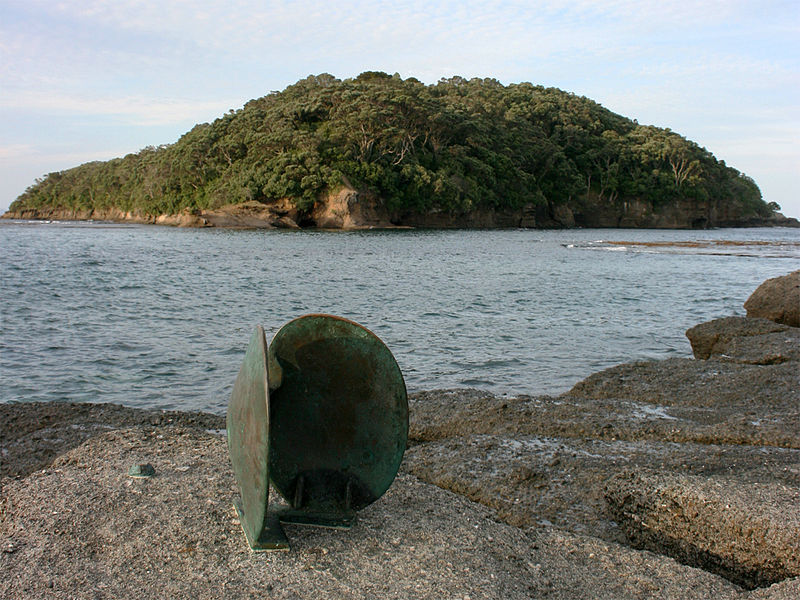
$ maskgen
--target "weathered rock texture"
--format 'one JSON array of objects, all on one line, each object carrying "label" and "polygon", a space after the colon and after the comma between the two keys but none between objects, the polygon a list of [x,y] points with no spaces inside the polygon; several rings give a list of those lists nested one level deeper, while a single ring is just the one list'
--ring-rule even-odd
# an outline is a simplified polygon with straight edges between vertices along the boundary
[{"label": "weathered rock texture", "polygon": [[330,196],[323,201],[315,204],[307,220],[307,224],[313,224],[316,228],[337,229],[394,228],[388,213],[376,199],[359,193],[351,187],[346,187],[337,193]]},{"label": "weathered rock texture", "polygon": [[[705,360],[713,355],[724,356],[734,356],[743,362],[747,362],[746,357],[749,353],[755,357],[748,362],[756,364],[770,364],[789,360],[789,353],[797,360],[796,354],[799,352],[797,330],[764,318],[725,317],[697,325],[687,330],[686,335],[690,341],[695,358]],[[752,347],[752,352],[746,352],[745,347]]]},{"label": "weathered rock texture", "polygon": [[744,305],[748,317],[760,317],[795,327],[800,327],[800,269],[784,276],[770,279],[761,284],[747,300]]},{"label": "weathered rock texture", "polygon": [[57,209],[49,208],[31,209],[15,212],[6,212],[1,218],[17,219],[69,221],[86,221],[90,220],[134,223],[143,224],[152,224],[187,227],[205,227],[210,225],[198,211],[185,210],[178,214],[148,215],[122,210],[115,207],[99,210],[83,210]]},{"label": "weathered rock texture", "polygon": [[0,479],[7,477],[19,479],[47,466],[58,456],[78,446],[87,440],[102,433],[135,425],[156,428],[179,426],[221,432],[226,428],[224,416],[195,412],[164,411],[135,409],[112,404],[66,403],[26,403],[22,404],[0,404]]},{"label": "weathered rock texture", "polygon": [[[732,318],[713,321],[689,330],[696,355],[705,360],[675,359],[620,365],[591,376],[560,397],[497,397],[473,390],[422,392],[410,397],[410,438],[400,475],[386,495],[361,513],[357,526],[348,532],[288,527],[292,552],[268,555],[249,553],[231,507],[236,492],[225,446],[222,416],[141,410],[98,404],[0,404],[0,598],[301,598],[743,598],[780,600],[800,598],[800,329],[759,319]],[[154,464],[157,476],[146,481],[127,478],[127,467],[143,462]]]},{"label": "weathered rock texture", "polygon": [[[412,399],[411,446],[406,455],[406,468],[420,478],[465,495],[494,509],[501,520],[522,527],[556,527],[576,533],[644,548],[717,573],[747,588],[787,580],[776,587],[776,599],[798,594],[797,527],[800,512],[800,404],[800,330],[761,319],[735,318],[715,320],[689,330],[695,352],[707,360],[675,359],[621,365],[593,375],[560,397],[496,398],[486,394],[461,390],[420,394]],[[705,511],[690,512],[700,502],[707,502]],[[656,486],[655,481],[669,481],[671,486]],[[648,472],[651,479],[631,477]],[[675,502],[663,499],[673,493]]]},{"label": "weathered rock texture", "polygon": [[[305,598],[596,598],[598,594],[619,598],[665,597],[676,598],[714,597],[726,599],[740,597],[740,589],[725,580],[658,555],[551,528],[526,531],[495,521],[487,508],[407,475],[400,475],[386,495],[362,512],[352,531],[285,527],[293,548],[289,553],[253,554],[248,550],[231,505],[236,493],[223,437],[194,427],[141,425],[97,435],[57,458],[49,467],[19,479],[4,479],[0,528],[0,596],[6,598],[243,598],[264,597],[284,599]],[[127,477],[128,465],[149,461],[157,472],[152,479],[136,480]]]},{"label": "weathered rock texture", "polygon": [[229,205],[213,210],[196,211],[198,217],[204,220],[207,226],[234,228],[248,228],[252,229],[267,228],[279,228],[298,229],[299,225],[296,222],[299,213],[292,203],[287,200],[280,200],[267,205],[253,201],[240,204]]},{"label": "weathered rock texture", "polygon": [[800,489],[777,483],[752,483],[743,487],[739,478],[715,476],[703,477],[674,474],[667,475],[627,471],[612,478],[605,486],[605,497],[612,515],[635,545],[659,552],[668,549],[670,554],[685,563],[699,564],[747,587],[763,587],[800,574]]},{"label": "weathered rock texture", "polygon": [[741,208],[731,204],[711,200],[698,202],[690,199],[682,199],[660,206],[644,199],[631,198],[618,200],[614,202],[604,201],[594,196],[577,200],[572,200],[569,207],[578,226],[590,227],[640,228],[701,229],[717,227],[768,226],[799,226],[797,220],[777,213],[768,218],[742,215]]},{"label": "weathered rock texture", "polygon": [[177,214],[152,215],[133,212],[126,212],[116,208],[97,210],[40,209],[23,211],[16,213],[6,212],[2,218],[63,221],[82,220],[104,221],[200,228],[206,227],[243,228],[249,229],[270,228],[300,228],[296,222],[299,213],[292,203],[287,200],[279,200],[267,205],[254,201],[224,206],[213,210],[186,209]]},{"label": "weathered rock texture", "polygon": [[289,198],[284,198],[265,203],[250,201],[210,210],[188,209],[177,214],[153,215],[128,212],[115,208],[94,211],[45,208],[6,212],[1,218],[44,220],[100,220],[187,227],[282,228],[360,229],[406,227],[437,228],[568,228],[575,227],[701,229],[712,227],[800,226],[798,220],[778,214],[767,217],[742,216],[737,208],[710,202],[680,201],[661,208],[646,200],[632,199],[611,203],[595,197],[572,201],[567,204],[529,204],[513,209],[476,208],[468,211],[451,212],[438,209],[429,211],[389,211],[380,200],[370,193],[360,192],[346,182],[342,188],[318,199],[310,210],[300,212]]}]

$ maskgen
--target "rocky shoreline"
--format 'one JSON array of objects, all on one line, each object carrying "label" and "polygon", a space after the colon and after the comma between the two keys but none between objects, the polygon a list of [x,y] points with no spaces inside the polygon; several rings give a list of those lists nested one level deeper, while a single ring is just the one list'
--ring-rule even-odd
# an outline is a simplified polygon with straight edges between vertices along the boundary
[{"label": "rocky shoreline", "polygon": [[[593,375],[560,396],[497,397],[474,390],[443,390],[417,393],[410,396],[410,437],[400,474],[385,496],[365,509],[350,532],[288,526],[291,553],[251,554],[230,506],[236,493],[225,446],[224,417],[207,414],[142,410],[104,404],[2,404],[0,412],[0,598],[252,598],[764,598],[800,598],[800,324],[794,321],[800,302],[800,270],[761,287],[748,302],[748,317],[731,317],[699,325],[687,332],[696,357],[624,364]],[[128,466],[140,462],[153,463],[157,475],[149,480],[128,478]]]},{"label": "rocky shoreline", "polygon": [[438,210],[423,213],[413,212],[390,214],[376,198],[347,186],[318,200],[308,212],[300,212],[289,198],[285,198],[266,203],[251,201],[228,205],[213,209],[185,209],[179,213],[154,215],[126,211],[113,207],[102,209],[65,209],[48,207],[5,212],[0,219],[83,221],[87,220],[200,228],[210,227],[248,229],[333,229],[340,230],[411,228],[459,229],[518,228],[558,229],[579,227],[598,228],[700,229],[726,227],[800,227],[800,221],[777,212],[767,217],[743,216],[719,207],[682,200],[666,207],[656,207],[650,202],[633,199],[624,203],[610,205],[595,198],[575,201],[568,205],[528,205],[515,209],[478,209],[462,213],[451,213]]}]

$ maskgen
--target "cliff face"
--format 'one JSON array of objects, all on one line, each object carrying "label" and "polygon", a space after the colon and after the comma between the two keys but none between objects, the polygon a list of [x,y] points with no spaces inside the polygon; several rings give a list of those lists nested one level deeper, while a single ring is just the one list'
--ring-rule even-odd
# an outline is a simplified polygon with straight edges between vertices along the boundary
[{"label": "cliff face", "polygon": [[611,203],[602,201],[597,196],[561,204],[534,205],[530,204],[514,210],[502,210],[480,209],[465,213],[450,213],[436,210],[428,213],[407,213],[393,216],[392,223],[417,227],[450,228],[570,228],[575,227],[596,228],[696,229],[723,227],[778,226],[800,227],[800,222],[777,213],[767,218],[746,215],[744,211],[728,204],[682,200],[660,208],[645,200],[633,199]]},{"label": "cliff face", "polygon": [[6,219],[69,221],[86,220],[120,222],[185,227],[263,228],[300,228],[295,221],[297,210],[287,201],[278,201],[269,205],[253,202],[225,206],[218,209],[205,211],[187,209],[176,214],[151,215],[111,208],[102,210],[76,210],[43,208],[8,212],[1,216]]},{"label": "cliff face", "polygon": [[360,195],[353,187],[346,187],[336,193],[331,194],[315,204],[310,214],[300,221],[302,225],[326,229],[353,229],[376,228],[390,228],[394,226],[388,213],[375,198]]},{"label": "cliff face", "polygon": [[685,199],[663,206],[654,206],[651,201],[631,199],[608,202],[594,196],[561,204],[529,204],[517,209],[495,209],[482,207],[466,212],[452,212],[436,209],[426,212],[389,212],[376,197],[347,186],[318,200],[310,211],[300,212],[291,200],[286,198],[267,203],[253,201],[225,206],[212,210],[187,209],[178,214],[166,215],[148,215],[111,208],[103,210],[29,209],[4,214],[1,218],[41,220],[95,220],[190,227],[360,229],[405,227],[430,228],[619,228],[698,229],[723,227],[781,226],[800,227],[800,221],[776,213],[770,217],[754,217],[732,203],[700,202]]},{"label": "cliff face", "polygon": [[173,215],[146,215],[123,211],[117,208],[111,208],[100,210],[75,210],[47,207],[49,208],[29,209],[7,212],[0,218],[11,219],[57,221],[86,221],[90,220],[164,225],[188,227],[201,227],[209,225],[200,216],[189,211]]},{"label": "cliff face", "polygon": [[720,227],[734,227],[784,225],[791,226],[793,220],[796,226],[800,225],[796,220],[787,219],[781,215],[777,214],[770,217],[761,217],[746,213],[743,208],[731,202],[701,201],[680,199],[669,204],[658,206],[646,200],[638,199],[627,199],[614,202],[604,202],[596,197],[591,197],[585,200],[571,203],[568,206],[574,217],[576,225],[584,227],[698,229]]}]

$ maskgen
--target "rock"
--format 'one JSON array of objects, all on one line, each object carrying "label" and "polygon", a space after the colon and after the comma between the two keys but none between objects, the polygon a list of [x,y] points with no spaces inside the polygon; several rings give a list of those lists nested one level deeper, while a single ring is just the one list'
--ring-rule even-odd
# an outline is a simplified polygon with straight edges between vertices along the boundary
[{"label": "rock", "polygon": [[[186,227],[197,228],[206,227],[210,225],[207,219],[202,216],[199,211],[194,211],[187,209],[178,214],[168,215],[160,215],[154,219],[154,224],[167,226]],[[126,218],[118,219],[117,220],[130,220]]]},{"label": "rock", "polygon": [[557,223],[559,227],[567,228],[571,228],[575,226],[575,219],[571,209],[566,205],[563,204],[553,205],[552,212],[553,210],[553,220]]},{"label": "rock", "polygon": [[[788,331],[789,327],[764,318],[727,317],[710,321],[695,326],[686,331],[686,335],[690,341],[695,358],[704,360],[713,355],[726,355],[734,350],[731,341],[746,337],[761,336],[778,332],[782,333]],[[786,335],[773,336],[778,343],[778,352],[783,350],[783,340],[788,339]],[[762,353],[765,358],[773,353],[768,350]],[[793,332],[790,337],[797,337]]]},{"label": "rock", "polygon": [[[618,228],[702,229],[712,227],[800,227],[800,221],[777,213],[764,217],[744,213],[739,205],[721,205],[714,201],[699,202],[694,199],[680,199],[661,207],[644,198],[617,199],[599,198],[596,193],[571,199],[565,204],[544,199],[516,208],[499,209],[479,203],[454,213],[439,208],[424,211],[408,210],[390,213],[385,210],[383,201],[372,194],[356,190],[345,179],[342,190],[318,198],[310,213],[303,214],[302,226],[332,229],[351,229],[413,227],[434,228],[469,228],[473,229],[535,227],[546,229],[579,227]],[[189,227],[268,228],[281,225],[275,221],[284,214],[264,212],[263,207],[290,203],[294,212],[289,218],[296,223],[299,212],[289,197],[262,202],[251,201],[198,212],[197,219],[182,218],[178,215],[152,215],[145,213],[125,212],[118,208],[73,210],[49,207],[21,209],[0,214],[1,219],[66,220],[104,220]],[[248,206],[261,205],[251,214],[234,214],[229,206]],[[349,198],[343,203],[341,194]]]},{"label": "rock", "polygon": [[475,229],[498,228],[536,227],[548,228],[554,225],[539,220],[538,212],[539,206],[527,205],[518,209],[496,210],[492,207],[480,206],[464,211],[453,212],[437,208],[424,211],[406,211],[392,215],[392,222],[402,226],[426,228],[439,228],[443,229],[462,228]]},{"label": "rock", "polygon": [[583,438],[607,440],[657,440],[676,443],[725,444],[800,448],[797,432],[800,428],[798,372],[795,363],[764,366],[742,365],[729,362],[670,359],[669,361],[621,365],[588,378],[560,397],[536,397],[496,398],[470,390],[448,390],[415,394],[410,399],[410,439],[417,444],[473,435],[499,435],[514,439],[530,436],[557,438]]},{"label": "rock", "polygon": [[800,228],[800,220],[793,217],[788,217],[779,212],[775,212],[770,216],[764,219],[766,225],[771,226]]},{"label": "rock", "polygon": [[668,204],[658,204],[644,198],[618,198],[612,201],[592,193],[571,200],[570,205],[574,214],[576,225],[583,227],[699,229],[714,227],[743,225],[750,224],[750,218],[743,215],[739,207],[721,205],[712,201],[699,202],[689,198],[678,199]]},{"label": "rock", "polygon": [[681,562],[718,573],[747,588],[763,587],[800,574],[800,488],[771,483],[752,483],[745,487],[738,481],[721,477],[695,477],[684,475],[649,474],[638,471],[628,471],[613,478],[606,484],[605,495],[611,515],[620,525],[635,546],[672,556]]},{"label": "rock", "polygon": [[199,412],[169,411],[130,408],[108,403],[94,403],[49,402],[39,403],[0,404],[0,477],[23,477],[50,464],[56,457],[69,451],[95,436],[108,430],[144,425],[163,427],[180,425],[205,430],[224,431],[226,427],[225,417]]},{"label": "rock", "polygon": [[[788,452],[784,449],[743,445],[685,443],[679,444],[653,439],[600,439],[527,435],[473,434],[413,445],[406,452],[402,469],[425,481],[455,492],[491,508],[502,521],[520,527],[556,526],[563,530],[619,543],[628,543],[625,533],[607,512],[603,492],[604,481],[625,470],[656,470],[666,473],[681,473],[704,477],[711,474],[733,476],[744,489],[749,482],[771,481],[790,486],[798,484],[798,473],[791,473],[800,460],[800,451]],[[681,428],[685,423],[662,419],[668,427]],[[655,421],[656,417],[642,420],[642,430]],[[577,422],[574,427],[575,436],[581,426]]]},{"label": "rock", "polygon": [[201,215],[210,226],[232,228],[257,229],[269,229],[275,226],[276,221],[288,216],[291,220],[296,211],[292,212],[292,205],[286,200],[277,200],[269,203],[263,203],[255,201],[250,201],[234,204],[226,205],[216,209],[202,211]]},{"label": "rock", "polygon": [[774,584],[768,588],[759,589],[752,592],[747,596],[747,600],[797,600],[800,596],[800,577],[798,577]]},{"label": "rock", "polygon": [[[615,387],[603,388],[611,394],[580,395],[566,394],[559,397],[497,397],[473,390],[451,390],[413,394],[410,398],[410,446],[406,452],[402,469],[426,481],[456,492],[492,508],[503,522],[526,527],[549,523],[569,531],[618,542],[626,539],[614,521],[606,514],[602,490],[604,481],[625,469],[647,469],[696,475],[735,475],[743,487],[754,481],[772,481],[800,488],[800,449],[786,450],[800,445],[797,393],[791,396],[784,390],[773,395],[767,390],[782,378],[767,376],[761,385],[762,401],[755,402],[750,396],[759,380],[759,367],[675,359],[671,361],[621,366],[604,375]],[[741,396],[731,395],[732,407],[717,398],[721,392],[741,392]],[[792,370],[785,377],[796,380],[796,371]],[[650,385],[662,394],[654,399]]]},{"label": "rock", "polygon": [[[609,402],[631,401],[667,408],[671,416],[680,420],[674,429],[691,441],[714,443],[738,443],[800,447],[800,414],[797,409],[800,404],[800,329],[774,323],[764,319],[732,317],[716,320],[693,327],[687,333],[696,356],[706,360],[673,359],[619,365],[595,374],[578,383],[567,393],[568,397]],[[666,436],[675,441],[683,441],[673,433]]]},{"label": "rock", "polygon": [[800,328],[791,327],[787,326],[785,330],[757,335],[734,337],[724,344],[717,344],[714,349],[714,354],[718,356],[721,360],[732,361],[744,364],[763,365],[771,365],[792,362],[800,369]]},{"label": "rock", "polygon": [[393,226],[385,209],[374,199],[366,195],[358,193],[354,188],[346,186],[337,192],[328,195],[316,202],[311,212],[309,219],[316,228],[331,229],[348,229],[391,228]]},{"label": "rock", "polygon": [[518,225],[521,228],[533,228],[537,227],[537,206],[533,203],[527,203],[521,208],[520,215],[520,219]]},{"label": "rock", "polygon": [[768,365],[751,365],[713,358],[706,361],[674,358],[668,360],[625,364],[602,371],[576,384],[565,396],[571,400],[588,403],[602,401],[609,405],[625,402],[634,402],[654,410],[664,410],[670,416],[680,420],[657,429],[657,435],[675,442],[692,441],[703,443],[770,445],[800,448],[800,411],[800,373],[797,362],[791,361]]},{"label": "rock", "polygon": [[[14,546],[14,553],[0,553],[0,598],[46,597],[139,599],[143,597],[196,598],[415,598],[598,598],[739,598],[741,589],[722,578],[662,556],[547,527],[527,531],[495,521],[487,508],[407,475],[400,475],[382,498],[359,513],[355,526],[348,531],[292,526],[285,528],[292,547],[289,553],[255,554],[248,549],[231,504],[236,494],[224,437],[190,427],[140,427],[101,433],[61,456],[47,469],[18,480],[4,479],[0,547]],[[151,460],[158,475],[148,479],[130,479],[126,474],[130,461]]]},{"label": "rock", "polygon": [[273,224],[276,228],[287,229],[299,230],[300,227],[294,220],[287,216],[283,216],[278,218]]},{"label": "rock", "polygon": [[748,317],[762,317],[776,322],[795,327],[800,327],[800,269],[784,276],[768,279],[757,288],[744,304]]}]

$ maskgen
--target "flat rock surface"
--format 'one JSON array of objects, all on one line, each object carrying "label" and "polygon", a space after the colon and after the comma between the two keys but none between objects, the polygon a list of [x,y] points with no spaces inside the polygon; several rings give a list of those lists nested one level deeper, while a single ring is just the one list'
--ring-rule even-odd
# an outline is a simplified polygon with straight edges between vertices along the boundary
[{"label": "flat rock surface", "polygon": [[47,466],[57,456],[79,445],[90,438],[107,431],[137,425],[161,426],[179,425],[222,432],[226,428],[225,417],[205,413],[135,409],[112,404],[64,403],[43,403],[21,404],[0,404],[0,476],[21,477]]},{"label": "flat rock surface", "polygon": [[[698,328],[715,337],[708,353],[710,360],[673,359],[620,365],[591,376],[560,397],[495,397],[477,391],[457,390],[418,394],[411,399],[411,445],[406,455],[405,468],[424,480],[462,494],[494,509],[499,519],[521,527],[554,526],[579,534],[650,549],[721,574],[745,587],[764,586],[800,574],[794,557],[798,549],[789,542],[777,543],[774,536],[780,518],[788,524],[800,520],[800,502],[777,502],[780,495],[760,494],[747,509],[726,510],[716,531],[713,511],[688,522],[677,542],[654,534],[648,538],[632,527],[633,517],[621,519],[618,498],[603,485],[624,473],[650,472],[686,485],[674,489],[691,497],[692,483],[705,480],[726,481],[726,492],[732,499],[747,499],[750,491],[782,489],[789,498],[797,498],[800,485],[800,329],[765,321],[733,317]],[[716,544],[737,550],[719,558],[707,549]],[[641,484],[642,506],[653,500],[652,488]],[[760,508],[774,519],[754,518]],[[670,520],[663,516],[665,530]]]},{"label": "flat rock surface", "polygon": [[774,482],[764,483],[752,482],[744,487],[740,478],[728,476],[703,477],[645,472],[638,470],[622,473],[610,479],[605,486],[605,495],[611,513],[637,547],[661,550],[669,546],[670,553],[685,562],[697,562],[747,587],[763,587],[800,574],[800,488]]},{"label": "flat rock surface", "polygon": [[723,358],[714,358],[704,361],[674,358],[668,360],[620,365],[591,376],[578,384],[564,396],[578,402],[604,401],[613,406],[619,401],[639,403],[643,406],[661,407],[666,414],[685,422],[685,427],[675,423],[666,438],[675,441],[692,441],[704,443],[748,444],[800,448],[800,363],[794,360],[768,365],[746,364]]},{"label": "flat rock surface", "polygon": [[614,441],[530,436],[483,435],[467,436],[412,446],[407,452],[405,469],[423,480],[462,494],[494,509],[499,519],[514,525],[523,526],[554,525],[573,532],[595,536],[606,540],[626,543],[627,530],[621,529],[618,517],[609,512],[603,484],[616,474],[632,469],[658,470],[665,473],[702,477],[735,475],[740,486],[768,483],[800,487],[800,451],[733,445],[678,444],[667,442],[618,440]]},{"label": "flat rock surface", "polygon": [[[527,531],[495,521],[489,510],[476,503],[403,474],[384,497],[360,513],[356,525],[348,531],[286,526],[292,549],[289,553],[251,554],[231,508],[235,490],[223,437],[184,427],[144,427],[105,432],[60,456],[50,467],[18,480],[4,479],[0,528],[0,598],[142,598],[255,598],[595,598],[599,595],[618,598],[737,598],[742,590],[726,580],[658,555],[547,527]],[[153,465],[157,474],[148,480],[127,477],[128,465],[144,461]]]}]

